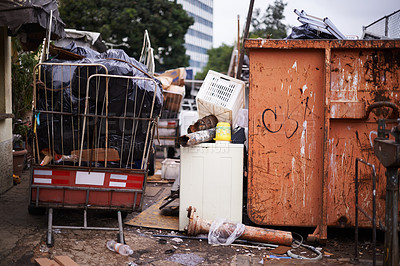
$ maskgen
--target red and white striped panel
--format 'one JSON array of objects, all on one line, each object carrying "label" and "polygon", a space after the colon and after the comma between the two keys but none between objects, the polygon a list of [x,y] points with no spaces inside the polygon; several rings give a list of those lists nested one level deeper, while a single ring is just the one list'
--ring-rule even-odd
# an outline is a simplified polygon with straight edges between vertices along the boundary
[{"label": "red and white striped panel", "polygon": [[142,189],[144,180],[144,174],[126,174],[116,173],[94,172],[70,170],[63,170],[33,169],[33,183],[39,185],[44,185],[79,186],[92,186],[110,188],[129,188]]}]

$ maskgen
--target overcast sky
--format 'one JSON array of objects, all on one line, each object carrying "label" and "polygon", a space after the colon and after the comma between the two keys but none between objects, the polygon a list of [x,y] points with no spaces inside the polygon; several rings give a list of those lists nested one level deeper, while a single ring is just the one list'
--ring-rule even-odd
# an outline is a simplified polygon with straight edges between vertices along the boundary
[{"label": "overcast sky", "polygon": [[[328,17],[344,35],[356,35],[361,37],[362,31],[362,27],[367,25],[382,17],[400,9],[400,0],[300,0],[284,0],[287,4],[284,14],[285,16],[285,24],[293,26],[298,26],[302,24],[297,21],[297,15],[292,11],[295,9],[306,11],[307,14],[322,18]],[[240,15],[241,33],[243,30],[248,11],[250,0],[214,0],[214,20],[213,47],[218,47],[223,43],[230,45],[237,39],[237,15]],[[274,0],[255,0],[254,9],[259,8],[264,12],[269,4],[273,4]]]}]

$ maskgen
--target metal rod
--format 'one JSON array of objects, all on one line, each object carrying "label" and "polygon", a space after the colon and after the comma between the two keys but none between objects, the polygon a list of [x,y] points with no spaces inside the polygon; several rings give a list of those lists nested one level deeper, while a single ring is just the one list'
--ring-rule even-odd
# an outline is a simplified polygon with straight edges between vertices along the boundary
[{"label": "metal rod", "polygon": [[101,230],[118,231],[119,229],[120,228],[116,228],[100,227],[90,227],[74,226],[53,226],[54,229],[73,229],[90,230]]},{"label": "metal rod", "polygon": [[384,34],[387,38],[388,36],[388,28],[389,18],[387,15],[385,18],[385,34]]},{"label": "metal rod", "polygon": [[373,231],[373,266],[377,265],[376,264],[376,170],[374,165],[372,165],[373,173],[373,215],[372,221]]},{"label": "metal rod", "polygon": [[372,222],[373,222],[373,217],[372,217],[361,207],[357,204],[355,205],[358,210],[358,211],[362,212],[367,219]]},{"label": "metal rod", "polygon": [[47,245],[51,245],[52,243],[52,230],[53,214],[53,208],[49,208],[48,213],[48,222],[47,239]]},{"label": "metal rod", "polygon": [[[137,197],[137,192],[135,192],[134,198],[134,202],[133,206],[134,210],[136,209]],[[144,198],[142,196],[144,195],[142,193],[141,198]]]},{"label": "metal rod", "polygon": [[102,188],[96,188],[80,187],[76,187],[60,186],[56,186],[38,185],[32,185],[32,188],[40,188],[59,189],[80,190],[100,191],[111,192],[133,192],[137,193],[138,192],[142,192],[142,190],[134,189],[120,189]]},{"label": "metal rod", "polygon": [[50,10],[49,25],[49,26],[46,38],[46,59],[49,59],[49,50],[51,38],[52,28],[53,12],[53,10]]},{"label": "metal rod", "polygon": [[[39,192],[40,188],[38,186],[36,189],[36,202],[35,206],[38,207],[39,203]],[[33,185],[32,188],[34,187]]]},{"label": "metal rod", "polygon": [[121,243],[125,244],[123,229],[122,218],[121,211],[118,211],[117,214],[118,218],[119,234],[120,239]]},{"label": "metal rod", "polygon": [[358,185],[358,161],[356,158],[355,165],[355,206],[355,261],[357,262],[359,261],[358,256],[359,253],[358,248],[358,240],[359,236],[358,227]]},{"label": "metal rod", "polygon": [[90,191],[88,188],[86,192],[85,206],[88,206],[89,196]]},{"label": "metal rod", "polygon": [[248,12],[246,23],[245,30],[243,37],[243,42],[240,51],[240,57],[237,72],[236,77],[239,79],[241,79],[242,73],[242,69],[244,58],[245,51],[244,44],[245,39],[249,38],[248,37],[251,19],[252,17],[254,2],[254,0],[251,0],[250,3],[249,7]]},{"label": "metal rod", "polygon": [[84,209],[84,227],[87,228],[87,209]]},{"label": "metal rod", "polygon": [[398,232],[398,185],[399,187],[398,178],[398,171],[397,167],[387,167],[386,172],[387,181],[386,198],[386,213],[385,217],[386,227],[384,249],[384,258],[383,265],[399,265],[399,255]]},{"label": "metal rod", "polygon": [[128,100],[127,102],[128,96],[129,80],[127,79],[126,89],[125,98],[124,108],[124,112],[123,119],[124,117],[123,124],[122,134],[121,143],[121,149],[120,164],[120,168],[122,167],[122,163],[124,151],[124,146],[125,140],[124,142],[125,136],[125,128],[126,124],[127,110]]},{"label": "metal rod", "polygon": [[[95,171],[92,172],[96,172],[115,173],[134,174],[144,174],[145,172],[144,170],[140,169],[131,169],[117,168],[119,169],[113,168],[106,168],[108,169],[103,169]],[[63,166],[57,165],[51,165],[51,167],[46,167],[44,166],[39,168],[42,170],[50,170],[57,169],[68,170],[77,171],[77,168],[72,166],[66,166],[68,165]],[[88,170],[89,168],[90,167],[85,167],[81,166],[83,167],[79,167],[79,171],[84,170]],[[34,167],[37,167],[39,165],[34,165]]]}]

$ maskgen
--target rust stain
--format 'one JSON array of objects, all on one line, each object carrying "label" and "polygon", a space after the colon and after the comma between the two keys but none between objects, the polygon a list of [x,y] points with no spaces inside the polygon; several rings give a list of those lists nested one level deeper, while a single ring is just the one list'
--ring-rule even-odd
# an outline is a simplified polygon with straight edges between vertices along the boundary
[{"label": "rust stain", "polygon": [[[366,120],[364,116],[366,108],[375,102],[388,101],[399,106],[400,98],[400,41],[370,41],[282,40],[247,40],[245,46],[249,49],[251,74],[250,81],[249,111],[253,126],[249,130],[249,194],[248,209],[251,220],[257,224],[268,225],[317,226],[325,215],[327,226],[354,226],[354,158],[362,158],[376,166],[378,177],[377,191],[378,220],[384,220],[384,202],[385,184],[384,171],[375,157],[371,146],[377,126],[376,119],[391,116],[390,108],[375,108]],[[367,212],[371,212],[371,174],[368,169],[360,169],[360,204]],[[371,226],[367,220],[361,220],[361,226]],[[325,155],[322,151],[325,144],[326,148]]]}]

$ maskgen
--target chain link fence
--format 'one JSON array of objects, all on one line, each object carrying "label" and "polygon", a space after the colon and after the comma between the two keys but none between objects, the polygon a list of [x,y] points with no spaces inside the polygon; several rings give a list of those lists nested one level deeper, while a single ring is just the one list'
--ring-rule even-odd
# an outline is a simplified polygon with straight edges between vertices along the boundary
[{"label": "chain link fence", "polygon": [[374,22],[367,26],[363,27],[363,35],[362,39],[400,39],[400,9],[391,14],[384,17]]}]

